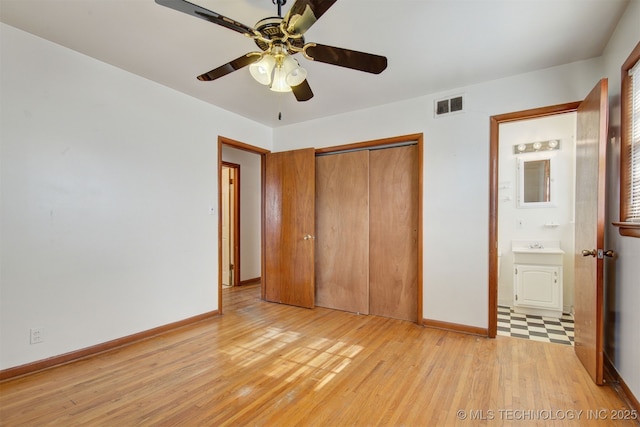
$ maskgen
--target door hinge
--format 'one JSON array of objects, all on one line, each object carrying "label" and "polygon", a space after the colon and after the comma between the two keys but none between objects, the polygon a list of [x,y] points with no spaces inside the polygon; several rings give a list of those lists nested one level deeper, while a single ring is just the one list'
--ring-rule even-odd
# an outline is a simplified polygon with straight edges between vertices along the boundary
[{"label": "door hinge", "polygon": [[518,296],[516,293],[515,298],[515,300],[518,301]]}]

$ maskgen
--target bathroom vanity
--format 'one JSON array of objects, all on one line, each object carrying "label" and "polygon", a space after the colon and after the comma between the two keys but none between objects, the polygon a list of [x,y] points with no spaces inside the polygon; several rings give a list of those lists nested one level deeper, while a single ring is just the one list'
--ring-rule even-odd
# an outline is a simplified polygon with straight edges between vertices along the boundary
[{"label": "bathroom vanity", "polygon": [[563,303],[563,261],[564,251],[560,249],[559,241],[512,241],[512,249],[514,260],[513,272],[514,276],[514,311],[518,313],[558,318],[562,317]]}]

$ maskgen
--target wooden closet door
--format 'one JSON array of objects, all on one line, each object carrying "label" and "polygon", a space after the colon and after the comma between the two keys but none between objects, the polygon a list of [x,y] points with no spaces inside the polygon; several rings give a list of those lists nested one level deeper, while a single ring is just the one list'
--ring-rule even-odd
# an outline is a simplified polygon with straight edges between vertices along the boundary
[{"label": "wooden closet door", "polygon": [[315,200],[315,149],[304,149],[284,152],[266,154],[265,183],[265,221],[264,225],[265,273],[263,288],[265,300],[269,301],[309,308],[314,308],[314,264]]},{"label": "wooden closet door", "polygon": [[369,151],[358,151],[346,153],[316,157],[316,305],[329,308],[365,314],[369,314],[369,204],[368,200],[369,172]]},{"label": "wooden closet door", "polygon": [[417,321],[417,297],[418,209],[419,191],[417,145],[371,151],[369,160],[370,168],[369,196],[370,210],[369,220],[370,238],[370,314],[406,320]]}]

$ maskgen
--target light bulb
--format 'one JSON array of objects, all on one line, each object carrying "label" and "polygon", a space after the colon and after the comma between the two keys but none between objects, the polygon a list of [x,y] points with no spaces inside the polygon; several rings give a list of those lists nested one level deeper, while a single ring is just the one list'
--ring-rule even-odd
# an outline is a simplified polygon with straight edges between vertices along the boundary
[{"label": "light bulb", "polygon": [[541,147],[541,143],[539,142],[535,142],[533,143],[533,147],[535,150],[539,150]]},{"label": "light bulb", "polygon": [[519,144],[517,147],[518,151],[522,152],[526,150],[526,145],[524,144]]}]

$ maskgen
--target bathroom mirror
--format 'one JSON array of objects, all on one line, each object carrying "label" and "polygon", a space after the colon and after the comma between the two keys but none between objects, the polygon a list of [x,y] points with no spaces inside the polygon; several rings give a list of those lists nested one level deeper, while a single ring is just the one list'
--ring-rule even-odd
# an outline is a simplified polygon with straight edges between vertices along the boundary
[{"label": "bathroom mirror", "polygon": [[545,158],[538,157],[530,159],[518,159],[518,207],[525,208],[529,208],[550,207],[554,206],[553,200],[556,196],[554,193],[554,171],[553,158],[549,157]]}]

